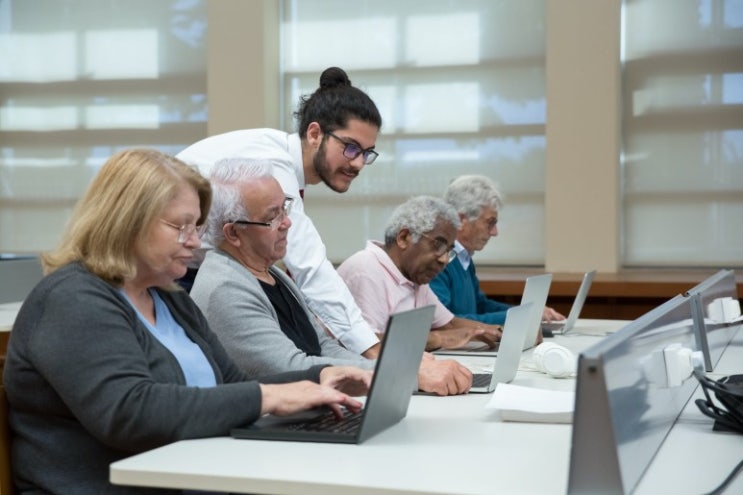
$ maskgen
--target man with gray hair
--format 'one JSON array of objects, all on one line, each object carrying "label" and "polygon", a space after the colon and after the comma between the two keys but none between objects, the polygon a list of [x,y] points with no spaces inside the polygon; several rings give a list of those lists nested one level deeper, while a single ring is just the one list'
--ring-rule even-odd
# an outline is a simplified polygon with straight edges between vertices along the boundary
[{"label": "man with gray hair", "polygon": [[[503,197],[494,183],[488,177],[480,175],[463,175],[453,180],[444,192],[444,200],[455,208],[460,222],[454,247],[456,258],[430,282],[430,287],[439,299],[451,312],[459,317],[479,321],[483,323],[503,325],[507,310],[510,305],[490,299],[481,290],[472,256],[475,252],[483,249],[491,238],[499,235],[497,226],[499,211],[502,206]],[[543,320],[547,321],[564,319],[564,316],[547,306],[543,313]]]},{"label": "man with gray hair", "polygon": [[[288,232],[293,223],[289,216],[293,199],[287,196],[273,175],[271,161],[232,158],[217,161],[210,174],[213,198],[207,222],[207,239],[216,248],[208,252],[196,276],[190,295],[200,308],[232,359],[251,376],[305,369],[314,365],[351,365],[372,370],[376,362],[348,349],[334,339],[310,310],[301,291],[287,274],[273,264],[286,254]],[[421,390],[441,395],[465,393],[471,385],[472,377],[470,371],[453,360],[435,360],[429,356],[420,363],[418,385]]]},{"label": "man with gray hair", "polygon": [[482,341],[493,347],[500,338],[502,330],[497,326],[457,317],[442,305],[427,284],[448,264],[454,254],[452,249],[460,222],[455,210],[441,199],[429,196],[419,196],[410,199],[395,209],[386,226],[384,243],[369,241],[365,249],[354,254],[340,265],[338,272],[347,284],[367,322],[381,335],[389,316],[393,313],[432,304],[436,307],[433,323],[427,345],[428,350],[460,347],[474,339]]}]

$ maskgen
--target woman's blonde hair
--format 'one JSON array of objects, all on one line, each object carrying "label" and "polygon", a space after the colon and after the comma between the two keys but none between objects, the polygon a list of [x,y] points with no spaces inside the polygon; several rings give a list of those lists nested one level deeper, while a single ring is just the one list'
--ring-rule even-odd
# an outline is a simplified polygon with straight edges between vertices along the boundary
[{"label": "woman's blonde hair", "polygon": [[124,281],[136,275],[136,261],[134,255],[134,248],[137,242],[145,239],[149,227],[159,216],[176,194],[179,186],[185,182],[195,188],[200,201],[200,216],[196,225],[201,225],[206,221],[212,198],[210,183],[196,169],[173,157],[152,149],[131,149],[116,153],[105,163],[75,207],[59,246],[53,251],[41,256],[45,272],[50,273],[71,262],[80,261],[90,272],[115,285],[121,285]]}]

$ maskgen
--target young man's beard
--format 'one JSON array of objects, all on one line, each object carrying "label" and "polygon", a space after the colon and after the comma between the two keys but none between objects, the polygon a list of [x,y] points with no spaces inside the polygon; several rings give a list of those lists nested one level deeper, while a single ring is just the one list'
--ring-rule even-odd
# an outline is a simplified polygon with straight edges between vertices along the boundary
[{"label": "young man's beard", "polygon": [[[343,193],[347,191],[349,187],[338,188],[340,187],[334,185],[332,181],[333,177],[333,173],[326,159],[326,152],[325,141],[324,139],[313,158],[313,166],[314,170],[324,184],[334,191],[339,193]],[[343,186],[347,186],[344,183]]]}]

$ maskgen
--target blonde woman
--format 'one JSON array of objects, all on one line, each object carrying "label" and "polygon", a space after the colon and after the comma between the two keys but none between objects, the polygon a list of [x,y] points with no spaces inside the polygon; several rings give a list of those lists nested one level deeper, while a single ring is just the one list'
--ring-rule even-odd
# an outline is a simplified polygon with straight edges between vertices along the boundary
[{"label": "blonde woman", "polygon": [[4,380],[10,407],[10,425],[13,435],[13,470],[18,493],[73,493],[77,494],[144,493],[144,489],[115,487],[108,482],[109,463],[132,454],[182,439],[226,435],[234,427],[249,424],[265,413],[286,414],[326,404],[340,413],[341,405],[357,411],[361,404],[339,389],[353,394],[364,393],[370,381],[369,372],[349,367],[320,367],[251,381],[231,360],[188,295],[173,283],[185,273],[194,249],[199,247],[201,227],[207,216],[211,200],[211,186],[198,172],[173,157],[151,150],[129,150],[114,155],[102,168],[75,209],[59,249],[42,258],[47,274],[26,299],[15,323],[6,361]]}]

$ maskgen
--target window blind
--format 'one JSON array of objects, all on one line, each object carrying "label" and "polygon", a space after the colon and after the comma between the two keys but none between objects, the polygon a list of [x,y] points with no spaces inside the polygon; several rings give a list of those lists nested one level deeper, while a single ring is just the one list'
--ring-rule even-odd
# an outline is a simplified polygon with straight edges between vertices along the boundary
[{"label": "window blind", "polygon": [[472,172],[487,175],[499,184],[506,197],[499,224],[500,236],[478,255],[478,262],[542,266],[544,262],[543,214],[545,145],[544,1],[529,0],[481,1],[369,1],[287,0],[282,3],[281,52],[283,91],[283,127],[288,130],[296,129],[292,116],[301,95],[315,91],[322,71],[331,65],[346,69],[353,84],[366,91],[379,107],[384,123],[376,145],[380,155],[374,164],[365,168],[346,194],[338,194],[319,184],[304,191],[306,207],[325,242],[330,260],[339,262],[363,247],[367,239],[382,239],[385,224],[393,209],[412,195],[442,195],[451,178]]},{"label": "window blind", "polygon": [[207,114],[204,34],[206,27],[205,1],[201,0],[111,0],[104,2],[97,0],[46,1],[40,0],[0,0],[0,191],[0,252],[34,253],[51,249],[57,242],[74,205],[104,161],[118,150],[135,146],[150,147],[174,154],[205,135]]},{"label": "window blind", "polygon": [[624,266],[743,266],[743,233],[740,220],[743,216],[743,2],[733,0],[626,0],[624,4],[623,46],[624,54],[623,108],[624,130],[623,174],[624,184]]}]

